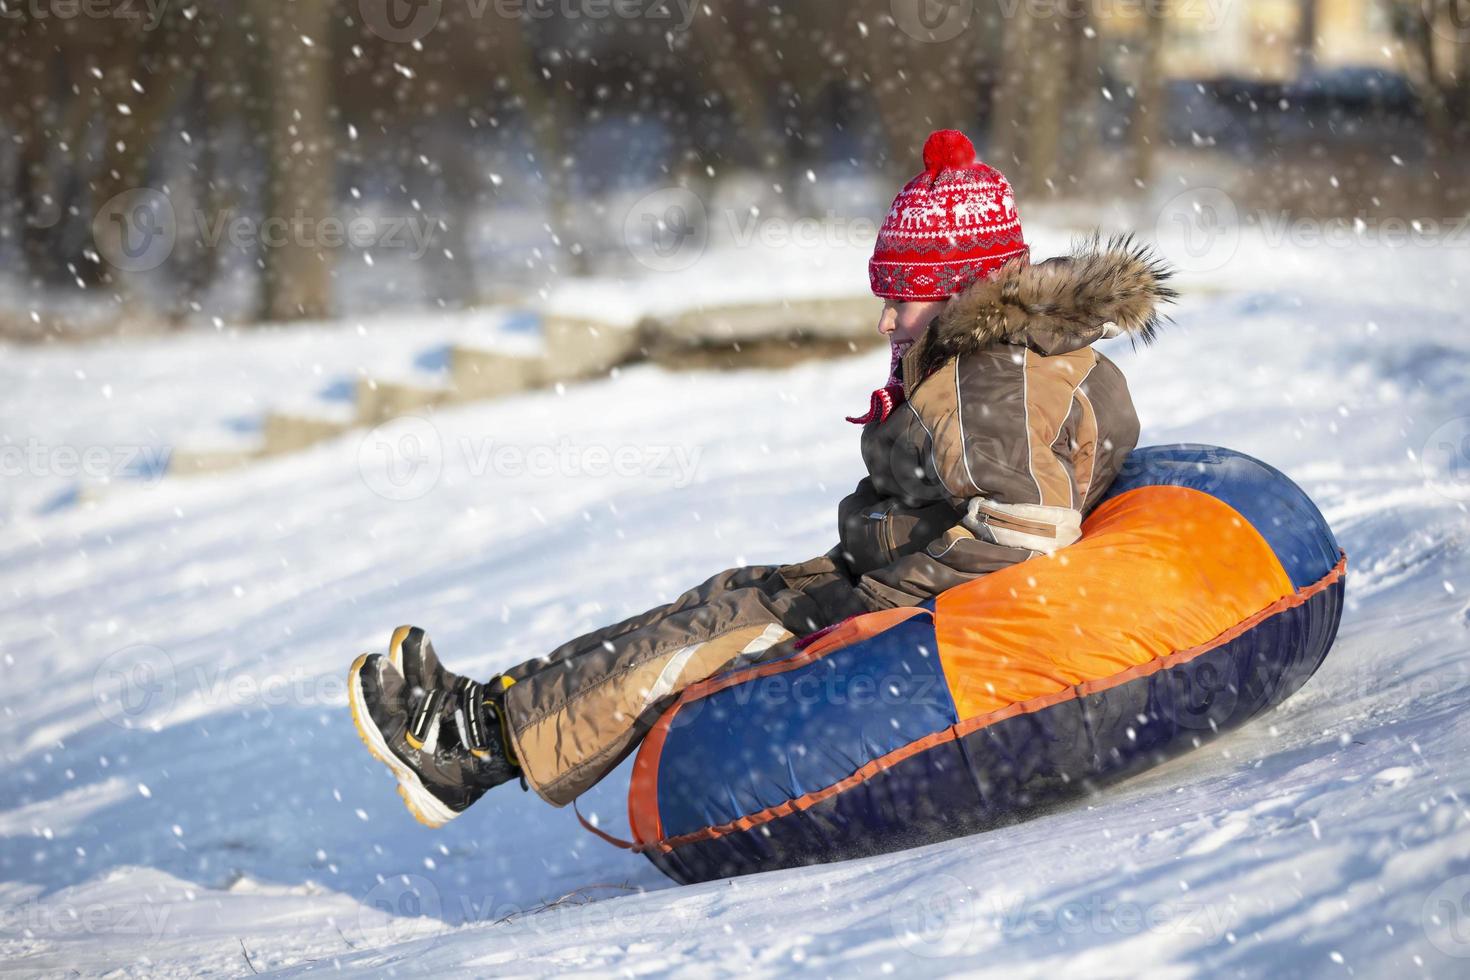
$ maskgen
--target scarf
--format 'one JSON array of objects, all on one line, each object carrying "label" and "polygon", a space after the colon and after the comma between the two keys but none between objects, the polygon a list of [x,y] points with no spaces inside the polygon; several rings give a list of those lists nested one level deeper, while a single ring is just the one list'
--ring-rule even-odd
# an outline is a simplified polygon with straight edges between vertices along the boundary
[{"label": "scarf", "polygon": [[883,423],[895,409],[904,404],[906,398],[901,377],[901,360],[907,346],[892,345],[889,377],[884,386],[871,393],[869,411],[860,417],[847,416],[846,420],[855,424],[866,425],[872,422]]}]

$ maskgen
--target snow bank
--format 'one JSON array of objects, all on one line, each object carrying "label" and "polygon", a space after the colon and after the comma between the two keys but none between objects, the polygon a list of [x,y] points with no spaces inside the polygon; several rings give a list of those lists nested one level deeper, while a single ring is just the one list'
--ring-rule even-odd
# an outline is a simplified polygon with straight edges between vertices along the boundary
[{"label": "snow bank", "polygon": [[[140,484],[84,506],[16,507],[0,534],[0,626],[7,683],[0,687],[0,957],[26,971],[181,975],[265,969],[381,975],[585,972],[1095,974],[1463,974],[1470,950],[1463,913],[1470,890],[1470,728],[1465,650],[1470,631],[1469,487],[1470,321],[1458,307],[1467,265],[1452,249],[1273,250],[1246,240],[1224,267],[1197,273],[1172,329],[1149,351],[1110,348],[1128,374],[1149,442],[1192,440],[1227,444],[1279,465],[1319,501],[1351,557],[1349,605],[1339,642],[1320,674],[1280,710],[1197,752],[1089,800],[1006,830],[873,859],[680,889],[528,796],[502,789],[440,833],[418,828],[357,741],[343,706],[345,665],[403,621],[425,625],[452,667],[482,675],[665,598],[723,566],[805,558],[830,546],[834,503],[860,475],[855,430],[843,422],[884,373],[882,353],[773,373],[671,374],[640,366],[606,381],[446,411],[419,431],[408,479],[364,432],[228,475]],[[242,416],[266,397],[347,377],[372,343],[418,356],[426,336],[410,323],[381,332],[340,328],[5,352],[7,438],[58,444],[168,443],[207,398],[233,400]],[[622,775],[593,792],[584,809],[620,831]],[[594,449],[623,449],[632,466],[596,473]]]}]

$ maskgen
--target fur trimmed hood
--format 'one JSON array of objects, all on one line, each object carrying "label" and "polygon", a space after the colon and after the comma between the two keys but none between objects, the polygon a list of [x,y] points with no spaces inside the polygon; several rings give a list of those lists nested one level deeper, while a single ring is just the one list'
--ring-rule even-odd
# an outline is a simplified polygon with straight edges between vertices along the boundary
[{"label": "fur trimmed hood", "polygon": [[1048,356],[1081,349],[1103,338],[1126,334],[1150,343],[1164,320],[1158,307],[1175,300],[1177,293],[1167,285],[1174,271],[1148,247],[1130,236],[1113,236],[1104,244],[1096,234],[1076,245],[1070,255],[1035,264],[1015,260],[952,298],[918,343],[911,359],[920,380],[954,357],[1003,342],[1024,345]]}]

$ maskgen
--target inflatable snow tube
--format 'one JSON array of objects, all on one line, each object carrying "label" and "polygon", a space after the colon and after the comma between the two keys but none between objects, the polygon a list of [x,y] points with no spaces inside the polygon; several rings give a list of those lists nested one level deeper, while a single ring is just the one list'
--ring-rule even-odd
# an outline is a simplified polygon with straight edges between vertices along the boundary
[{"label": "inflatable snow tube", "polygon": [[857,616],[798,651],[787,644],[775,659],[721,674],[686,690],[645,739],[635,762],[628,807],[635,841],[658,867],[679,882],[692,882],[900,849],[998,826],[1194,747],[1279,703],[1302,686],[1322,662],[1336,634],[1342,608],[1346,560],[1319,511],[1281,472],[1238,452],[1183,444],[1136,450],[1106,499],[1086,518],[1082,539],[1051,557],[1038,557],[945,593],[925,606]]}]

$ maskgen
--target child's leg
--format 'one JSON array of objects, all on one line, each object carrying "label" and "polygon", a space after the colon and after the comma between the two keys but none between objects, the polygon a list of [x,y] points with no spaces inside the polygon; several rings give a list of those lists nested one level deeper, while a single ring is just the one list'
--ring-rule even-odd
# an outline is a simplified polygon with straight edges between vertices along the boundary
[{"label": "child's leg", "polygon": [[504,706],[516,756],[531,787],[553,804],[565,805],[609,773],[634,747],[681,690],[720,671],[741,655],[753,655],[795,635],[813,631],[860,610],[845,570],[826,557],[799,565],[737,569],[721,573],[667,605],[564,644],[547,659],[530,662],[507,673],[517,682],[506,691]]},{"label": "child's leg", "polygon": [[601,649],[603,643],[612,642],[618,637],[655,623],[680,610],[707,602],[710,596],[747,587],[757,586],[778,570],[778,566],[747,566],[723,571],[668,603],[569,640],[544,657],[525,662],[507,671],[505,675],[518,681]]}]

